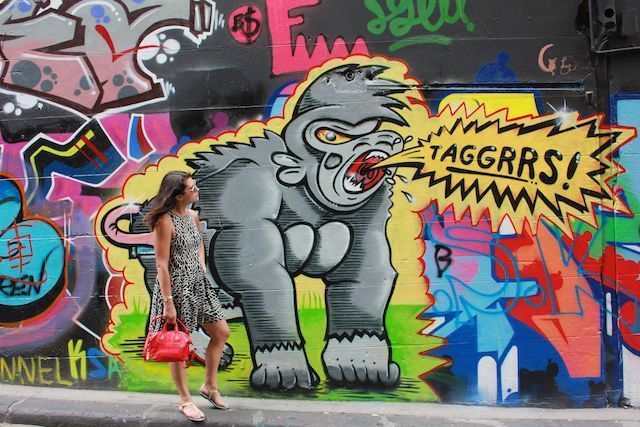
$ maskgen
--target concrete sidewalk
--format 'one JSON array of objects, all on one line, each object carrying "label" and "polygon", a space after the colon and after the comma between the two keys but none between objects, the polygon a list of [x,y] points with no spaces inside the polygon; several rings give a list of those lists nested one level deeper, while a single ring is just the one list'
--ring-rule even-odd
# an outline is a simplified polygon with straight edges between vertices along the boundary
[{"label": "concrete sidewalk", "polygon": [[[226,426],[316,426],[320,427],[339,426],[422,426],[436,426],[440,427],[459,426],[471,427],[480,426],[570,426],[599,427],[603,426],[640,427],[640,411],[632,409],[565,409],[559,410],[524,408],[506,408],[418,403],[342,402],[241,398],[225,397],[232,409],[227,411],[219,411],[208,407],[202,398],[194,396],[194,400],[207,416],[205,425]],[[118,425],[147,426],[170,426],[193,425],[176,410],[176,395],[17,386],[11,385],[0,385],[0,423],[48,426],[114,426]]]}]

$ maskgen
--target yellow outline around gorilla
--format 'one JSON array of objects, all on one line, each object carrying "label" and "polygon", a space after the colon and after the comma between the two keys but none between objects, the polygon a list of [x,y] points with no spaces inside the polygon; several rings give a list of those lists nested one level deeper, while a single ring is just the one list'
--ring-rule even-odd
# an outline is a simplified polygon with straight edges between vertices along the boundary
[{"label": "yellow outline around gorilla", "polygon": [[[398,169],[393,187],[391,215],[386,225],[386,235],[390,246],[392,264],[398,274],[390,305],[422,306],[415,314],[416,318],[432,304],[422,260],[425,248],[421,235],[423,226],[420,214],[432,201],[437,201],[439,214],[453,207],[457,220],[468,214],[474,224],[487,216],[495,232],[507,216],[519,233],[526,226],[534,232],[542,216],[567,234],[571,234],[571,222],[579,219],[597,227],[594,215],[596,205],[622,213],[629,213],[621,199],[615,194],[608,181],[623,170],[611,157],[619,147],[636,137],[636,129],[602,126],[602,116],[580,118],[578,114],[535,116],[534,104],[529,105],[530,111],[511,117],[516,110],[504,94],[497,95],[500,108],[491,108],[491,102],[478,103],[478,109],[471,111],[461,108],[442,108],[438,116],[430,116],[418,82],[408,76],[409,68],[402,62],[380,57],[352,56],[345,59],[333,59],[310,71],[285,104],[283,116],[245,124],[236,131],[182,145],[176,156],[168,156],[127,180],[120,196],[108,201],[96,215],[96,236],[105,253],[105,259],[112,271],[122,274],[127,284],[123,292],[123,301],[112,307],[109,326],[102,338],[103,351],[115,356],[121,355],[120,343],[127,339],[137,340],[145,334],[143,322],[127,329],[126,337],[120,335],[121,316],[148,311],[150,298],[144,280],[144,270],[139,260],[130,258],[129,249],[114,245],[100,231],[109,212],[119,207],[146,203],[157,193],[162,177],[170,170],[194,171],[185,161],[196,157],[194,153],[213,152],[212,147],[230,144],[250,144],[250,138],[263,136],[267,130],[280,135],[293,117],[295,108],[303,93],[326,71],[347,64],[382,66],[386,69],[379,77],[403,84],[411,89],[389,95],[408,107],[397,111],[409,126],[385,122],[380,129],[396,132],[407,142],[404,151],[378,165],[407,165]],[[469,172],[482,172],[469,180],[474,186],[494,187],[494,194],[517,194],[514,189],[521,189],[536,202],[544,194],[540,181],[549,181],[552,171],[556,176],[551,188],[553,195],[573,197],[558,207],[560,214],[552,215],[542,206],[527,207],[524,203],[498,206],[488,197],[471,197],[474,193],[454,184],[464,182],[456,170],[467,161],[462,152],[463,144],[479,150],[475,158],[480,163],[480,148],[520,146],[527,142],[543,154],[536,166],[545,166],[529,181],[500,170],[500,157]],[[416,359],[427,371],[448,362],[427,354],[430,350],[443,344],[444,340],[430,336],[416,352]],[[316,292],[324,287],[320,280],[299,276],[295,280],[299,307],[303,306],[301,296],[307,291]],[[532,159],[521,160],[526,155],[522,152],[518,161],[526,165],[516,173],[534,170]],[[406,319],[416,322],[416,335],[429,325],[429,320]],[[567,210],[568,202],[579,202],[573,210]],[[571,159],[581,160],[572,170]],[[446,176],[453,176],[447,191]],[[121,229],[126,230],[130,226],[123,221]],[[437,146],[445,147],[435,155]],[[418,176],[416,169],[424,175]]]},{"label": "yellow outline around gorilla", "polygon": [[[328,70],[344,64],[375,65],[387,67],[380,77],[407,85],[411,88],[403,93],[390,95],[409,107],[398,111],[409,125],[404,127],[385,122],[380,130],[394,130],[406,140],[410,136],[415,140],[430,133],[429,113],[424,99],[418,88],[419,82],[408,77],[408,67],[402,62],[379,57],[369,57],[356,55],[345,59],[333,59],[320,66],[309,71],[307,76],[297,87],[294,93],[286,102],[283,116],[272,118],[265,122],[254,121],[246,123],[235,132],[227,132],[215,138],[209,138],[183,145],[175,156],[164,157],[157,165],[148,166],[143,173],[131,176],[126,182],[121,195],[105,203],[96,216],[96,237],[106,253],[105,258],[112,270],[122,274],[127,284],[123,293],[123,302],[112,307],[110,323],[102,339],[103,349],[111,355],[120,356],[121,350],[114,339],[116,332],[114,326],[121,324],[121,316],[137,310],[148,310],[150,299],[144,281],[144,271],[140,261],[129,258],[129,250],[112,244],[101,233],[98,224],[102,224],[108,212],[119,206],[130,204],[141,204],[148,201],[157,193],[162,177],[170,170],[182,170],[190,173],[194,171],[184,160],[194,158],[196,152],[212,152],[211,146],[221,146],[230,142],[249,144],[250,138],[264,135],[265,129],[280,135],[291,118],[301,95],[322,74]],[[387,236],[391,249],[393,266],[399,273],[391,304],[418,304],[426,308],[433,303],[427,292],[427,283],[421,258],[424,252],[424,243],[420,237],[423,225],[419,213],[431,202],[426,186],[418,180],[405,182],[398,179],[393,189],[391,217],[387,223]],[[320,289],[324,286],[320,280],[300,276],[296,278],[297,296],[303,295],[302,289]],[[434,348],[432,343],[421,348],[415,354]],[[140,325],[140,332],[134,338],[144,335],[144,325]],[[407,170],[405,174],[399,169],[400,174],[409,177],[414,172]],[[440,365],[440,361],[435,361],[430,365]],[[128,228],[124,223],[122,229]]]}]

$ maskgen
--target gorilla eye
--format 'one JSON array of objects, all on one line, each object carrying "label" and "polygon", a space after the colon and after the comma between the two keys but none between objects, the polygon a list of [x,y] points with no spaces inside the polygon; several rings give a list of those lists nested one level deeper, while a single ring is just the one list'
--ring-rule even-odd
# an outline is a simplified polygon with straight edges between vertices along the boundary
[{"label": "gorilla eye", "polygon": [[351,69],[344,74],[346,80],[348,81],[352,81],[355,77],[355,74]]},{"label": "gorilla eye", "polygon": [[333,130],[326,128],[320,128],[315,132],[315,136],[322,142],[329,144],[342,144],[351,141],[352,139],[350,136],[336,132]]}]

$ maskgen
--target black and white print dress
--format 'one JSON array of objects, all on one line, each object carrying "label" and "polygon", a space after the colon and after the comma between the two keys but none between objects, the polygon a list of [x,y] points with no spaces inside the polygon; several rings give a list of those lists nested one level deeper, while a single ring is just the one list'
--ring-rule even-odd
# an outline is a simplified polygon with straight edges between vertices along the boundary
[{"label": "black and white print dress", "polygon": [[[191,332],[204,323],[216,322],[224,319],[220,302],[214,289],[201,266],[199,259],[199,250],[202,238],[190,214],[179,216],[170,211],[168,213],[174,225],[175,230],[170,243],[169,263],[168,267],[170,278],[173,301],[177,312],[177,316]],[[162,315],[164,308],[160,286],[157,277],[156,279],[152,299],[150,319]],[[149,332],[155,332],[162,328],[164,321],[155,321],[149,327]]]}]

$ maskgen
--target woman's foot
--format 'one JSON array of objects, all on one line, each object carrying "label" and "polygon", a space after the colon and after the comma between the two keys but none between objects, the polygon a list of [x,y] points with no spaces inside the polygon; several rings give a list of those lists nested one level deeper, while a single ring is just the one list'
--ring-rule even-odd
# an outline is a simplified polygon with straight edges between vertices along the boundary
[{"label": "woman's foot", "polygon": [[212,404],[214,408],[224,410],[229,409],[229,407],[222,401],[220,393],[217,389],[213,388],[209,388],[203,384],[200,388],[200,392],[201,396],[207,400]]},{"label": "woman's foot", "polygon": [[205,420],[205,416],[203,412],[199,410],[195,404],[191,401],[183,403],[179,403],[179,409],[185,416],[185,417],[191,421],[197,422],[201,422]]}]

